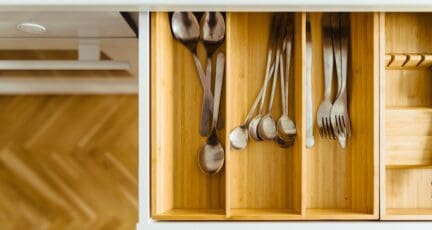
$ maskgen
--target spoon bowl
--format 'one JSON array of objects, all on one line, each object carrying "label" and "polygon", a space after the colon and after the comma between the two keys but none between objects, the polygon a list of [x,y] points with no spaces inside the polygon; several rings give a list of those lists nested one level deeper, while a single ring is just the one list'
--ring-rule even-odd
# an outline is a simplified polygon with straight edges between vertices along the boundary
[{"label": "spoon bowl", "polygon": [[235,149],[240,150],[244,149],[247,145],[249,137],[248,135],[248,131],[246,125],[242,125],[242,126],[237,127],[233,130],[231,132],[229,137],[230,139],[231,146]]},{"label": "spoon bowl", "polygon": [[225,32],[226,30],[225,25],[225,21],[223,15],[219,12],[205,12],[200,21],[200,35],[203,42],[206,48],[209,57],[213,54],[223,41],[225,37]]},{"label": "spoon bowl", "polygon": [[200,170],[204,173],[208,175],[213,175],[219,172],[222,168],[224,164],[224,150],[222,146],[218,140],[216,135],[216,131],[213,129],[212,133],[208,139],[206,143],[201,149],[198,155],[198,163]]},{"label": "spoon bowl", "polygon": [[281,148],[288,148],[292,146],[294,142],[294,138],[287,136],[289,137],[286,137],[276,136],[274,140]]},{"label": "spoon bowl", "polygon": [[224,150],[218,139],[216,132],[216,125],[218,120],[220,101],[223,81],[223,77],[225,60],[225,56],[223,53],[219,53],[217,57],[216,65],[215,90],[214,89],[215,94],[214,96],[213,111],[212,132],[208,138],[206,143],[201,149],[198,155],[198,163],[199,167],[205,174],[212,175],[220,171],[224,164]]},{"label": "spoon bowl", "polygon": [[258,115],[257,116],[253,118],[249,124],[248,128],[249,134],[249,135],[253,140],[258,141],[262,141],[258,134],[258,127],[262,116]]},{"label": "spoon bowl", "polygon": [[174,12],[171,19],[171,24],[172,30],[174,37],[188,47],[191,51],[195,52],[200,36],[200,29],[198,21],[194,15],[190,12]]},{"label": "spoon bowl", "polygon": [[285,114],[284,114],[279,118],[277,126],[277,131],[279,136],[289,136],[296,135],[296,127],[294,122]]},{"label": "spoon bowl", "polygon": [[258,134],[260,138],[266,140],[270,140],[274,139],[277,135],[277,130],[275,121],[270,113],[268,114],[267,114],[260,120],[258,128]]}]

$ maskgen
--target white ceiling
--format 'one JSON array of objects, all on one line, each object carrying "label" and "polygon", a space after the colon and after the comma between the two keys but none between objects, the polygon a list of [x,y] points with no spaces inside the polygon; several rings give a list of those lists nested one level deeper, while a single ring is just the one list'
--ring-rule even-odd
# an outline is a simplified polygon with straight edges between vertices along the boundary
[{"label": "white ceiling", "polygon": [[[17,38],[36,37],[59,38],[90,37],[107,38],[130,37],[135,37],[135,33],[124,19],[120,12],[2,12],[0,15],[0,38]],[[28,22],[40,24],[46,28],[46,32],[42,34],[30,34],[17,29],[17,25],[24,22]]]}]

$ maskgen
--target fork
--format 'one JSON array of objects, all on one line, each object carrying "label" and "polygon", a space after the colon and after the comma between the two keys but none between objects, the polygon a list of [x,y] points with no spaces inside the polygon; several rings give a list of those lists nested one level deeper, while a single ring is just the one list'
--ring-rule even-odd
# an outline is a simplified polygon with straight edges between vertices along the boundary
[{"label": "fork", "polygon": [[333,40],[333,45],[335,56],[336,67],[338,76],[338,82],[339,88],[337,98],[334,103],[331,110],[331,122],[334,132],[338,138],[340,144],[342,148],[346,148],[346,142],[347,138],[351,135],[351,130],[347,104],[347,95],[346,91],[347,79],[347,66],[348,52],[349,30],[349,16],[344,14],[342,15],[336,15],[332,16]]},{"label": "fork", "polygon": [[332,91],[333,64],[333,49],[332,40],[331,15],[323,15],[322,20],[323,42],[324,80],[324,85],[325,89],[324,94],[324,98],[320,105],[318,109],[317,116],[317,124],[320,136],[324,138],[335,139],[336,137],[333,131],[330,116],[332,105],[331,93]]}]

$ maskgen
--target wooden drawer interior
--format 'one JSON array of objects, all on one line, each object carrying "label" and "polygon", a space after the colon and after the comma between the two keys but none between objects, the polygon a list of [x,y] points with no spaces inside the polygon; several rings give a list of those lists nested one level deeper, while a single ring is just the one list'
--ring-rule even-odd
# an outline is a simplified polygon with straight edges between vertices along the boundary
[{"label": "wooden drawer interior", "polygon": [[[279,148],[274,142],[249,142],[248,147],[241,151],[230,148],[228,136],[230,131],[243,121],[258,91],[264,76],[271,13],[226,13],[226,37],[224,48],[227,59],[222,108],[225,128],[217,134],[224,143],[225,153],[225,167],[218,175],[207,176],[200,172],[197,162],[197,152],[206,139],[199,136],[198,127],[202,91],[190,52],[172,37],[168,13],[158,12],[152,14],[151,20],[151,213],[154,220],[262,220],[339,219],[378,219],[378,130],[378,87],[379,54],[377,34],[378,28],[378,14],[370,13],[351,14],[351,56],[350,111],[354,131],[346,150],[341,150],[337,142],[321,139],[315,129],[315,146],[311,149],[305,148],[305,131],[306,17],[306,13],[295,13],[294,68],[290,93],[290,112],[297,126],[298,134],[294,147],[286,149]],[[314,114],[322,98],[323,84],[322,74],[321,13],[311,13],[310,18],[312,31],[313,61],[312,77]],[[198,52],[203,64],[204,54],[203,47],[199,47]],[[280,108],[280,96],[276,96],[275,108]]]},{"label": "wooden drawer interior", "polygon": [[[345,150],[339,147],[339,142],[321,138],[315,124],[315,146],[311,149],[307,149],[304,155],[305,159],[306,209],[306,216],[318,219],[322,218],[339,219],[373,218],[373,214],[377,213],[377,190],[378,174],[376,166],[378,161],[378,143],[376,138],[378,123],[378,100],[375,96],[378,92],[378,80],[377,76],[378,64],[378,43],[375,36],[377,28],[378,16],[372,13],[351,13],[350,18],[351,25],[350,68],[348,72],[348,90],[349,111],[352,129],[352,135]],[[315,13],[310,15],[312,31],[313,56],[312,67],[312,83],[313,115],[315,119],[319,104],[323,98],[324,90],[321,20],[322,14]]]},{"label": "wooden drawer interior", "polygon": [[[428,55],[432,53],[432,42],[431,38],[432,14],[428,13],[387,13],[383,19],[385,48],[386,56],[397,54],[404,59],[404,55],[410,57],[402,67],[399,63],[388,65],[384,73],[382,87],[384,91],[381,96],[384,104],[382,113],[383,133],[383,140],[381,153],[384,158],[385,169],[382,175],[382,183],[385,187],[381,193],[384,206],[381,211],[383,218],[388,219],[432,219],[432,89],[432,74],[428,60]],[[415,60],[416,56],[421,58],[421,62],[410,64],[411,59]]]}]

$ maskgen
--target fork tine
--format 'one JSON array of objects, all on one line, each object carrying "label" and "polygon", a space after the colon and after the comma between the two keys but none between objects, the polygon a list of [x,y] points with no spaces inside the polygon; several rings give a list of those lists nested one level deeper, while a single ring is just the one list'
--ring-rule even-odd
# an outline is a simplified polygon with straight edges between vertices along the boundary
[{"label": "fork tine", "polygon": [[327,132],[325,120],[325,117],[320,118],[322,119],[323,127],[323,137],[327,139],[328,137],[327,136]]},{"label": "fork tine", "polygon": [[317,123],[319,134],[321,137],[324,137],[323,128],[322,119],[317,118]]},{"label": "fork tine", "polygon": [[322,117],[323,126],[324,136],[327,140],[328,137],[327,130],[327,126],[326,122],[325,117]]},{"label": "fork tine", "polygon": [[340,134],[344,131],[343,130],[340,123],[339,115],[336,116],[336,121],[338,129],[338,135],[342,135]]},{"label": "fork tine", "polygon": [[328,117],[325,118],[326,123],[326,127],[327,131],[328,139],[332,139],[331,128],[331,124]]},{"label": "fork tine", "polygon": [[346,124],[345,119],[345,115],[341,115],[341,121],[344,129],[346,130]]},{"label": "fork tine", "polygon": [[339,127],[340,125],[340,131],[343,132],[344,130],[344,128],[342,122],[342,118],[341,120],[342,116],[340,115],[337,116]]},{"label": "fork tine", "polygon": [[346,133],[347,132],[346,119],[345,115],[341,115],[341,122],[343,126],[344,132]]},{"label": "fork tine", "polygon": [[323,132],[322,127],[318,127],[319,134],[322,138],[323,136]]},{"label": "fork tine", "polygon": [[333,126],[331,124],[330,118],[328,118],[328,125],[331,138],[332,139],[334,140],[336,138],[334,132]]},{"label": "fork tine", "polygon": [[334,116],[330,116],[331,125],[335,134],[337,134],[337,128],[336,121]]},{"label": "fork tine", "polygon": [[340,115],[338,117],[339,120],[340,130],[341,133],[345,133],[345,129],[343,123],[343,117],[344,116]]}]

